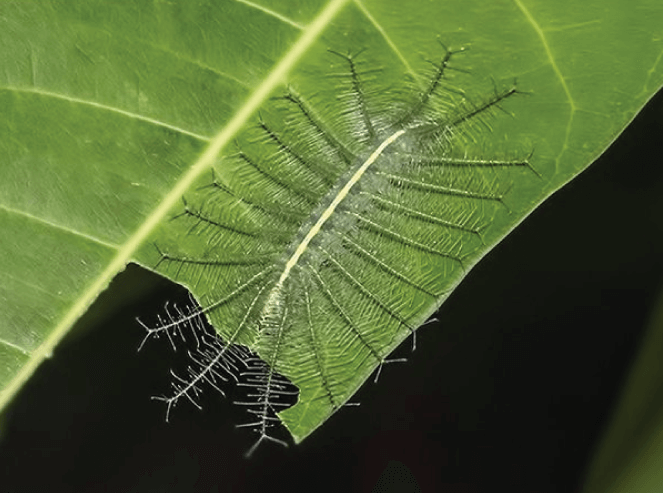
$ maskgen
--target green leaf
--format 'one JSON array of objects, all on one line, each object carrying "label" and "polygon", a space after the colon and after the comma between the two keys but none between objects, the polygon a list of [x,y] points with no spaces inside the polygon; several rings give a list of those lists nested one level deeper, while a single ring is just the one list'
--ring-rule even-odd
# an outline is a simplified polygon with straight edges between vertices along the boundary
[{"label": "green leaf", "polygon": [[584,491],[588,493],[617,493],[621,492],[644,493],[659,491],[663,485],[663,430],[661,426],[663,415],[662,395],[660,385],[663,367],[660,361],[660,349],[663,342],[663,302],[659,294],[659,300],[645,335],[640,344],[641,348],[625,383],[621,398],[614,411],[610,424],[598,446],[585,479]]},{"label": "green leaf", "polygon": [[[610,144],[663,82],[663,9],[658,2],[547,2],[406,2],[385,1],[271,2],[268,7],[251,2],[62,2],[4,2],[1,13],[0,138],[0,200],[2,296],[5,308],[0,317],[0,405],[5,405],[109,282],[130,260],[155,269],[189,287],[204,308],[233,294],[233,301],[205,311],[222,338],[247,345],[300,388],[299,403],[279,415],[297,441],[304,439],[350,397],[389,353],[436,309],[469,269],[541,202],[584,169]],[[466,152],[470,160],[528,161],[529,166],[473,167],[468,174],[450,175],[455,188],[484,198],[430,202],[445,218],[481,232],[450,232],[438,223],[439,247],[451,256],[430,265],[431,252],[401,257],[409,276],[438,299],[387,280],[401,249],[387,245],[384,229],[373,247],[385,255],[366,279],[350,257],[325,259],[326,278],[285,291],[299,295],[295,298],[272,297],[274,309],[261,333],[257,328],[260,312],[281,277],[276,271],[305,236],[259,214],[209,184],[228,185],[261,203],[279,195],[237,158],[236,139],[243,153],[288,171],[290,191],[281,191],[279,208],[295,204],[300,224],[315,207],[305,207],[295,192],[312,194],[319,203],[327,190],[282,151],[275,159],[272,142],[256,128],[257,110],[287,145],[304,147],[304,157],[311,162],[311,145],[329,146],[328,136],[337,136],[354,155],[379,146],[381,139],[358,142],[358,124],[343,119],[345,108],[338,95],[357,95],[356,88],[341,89],[330,73],[348,72],[348,63],[326,51],[354,54],[370,104],[386,119],[413,105],[444,52],[437,39],[452,49],[470,48],[453,56],[450,66],[470,72],[448,72],[450,84],[464,93],[442,92],[439,98],[452,106],[449,115],[460,115],[508,90],[515,78],[521,94],[502,102],[510,114],[474,119],[447,144],[457,154]],[[315,142],[279,124],[282,106],[270,97],[283,94],[287,83],[325,129]],[[270,252],[272,241],[282,235],[291,243],[269,262],[229,268],[209,265]],[[341,212],[335,210],[322,232],[356,231],[356,221],[332,225]],[[243,227],[255,227],[245,239],[204,219],[213,219]],[[410,133],[388,150],[405,143],[413,154],[431,151]],[[414,220],[400,209],[394,226],[408,231]],[[289,312],[298,323],[272,324],[273,316],[286,317]],[[315,324],[305,324],[309,295]],[[346,175],[326,167],[334,181]],[[356,213],[363,202],[347,202]],[[418,232],[432,242],[431,230]],[[348,109],[357,116],[357,102]]]}]

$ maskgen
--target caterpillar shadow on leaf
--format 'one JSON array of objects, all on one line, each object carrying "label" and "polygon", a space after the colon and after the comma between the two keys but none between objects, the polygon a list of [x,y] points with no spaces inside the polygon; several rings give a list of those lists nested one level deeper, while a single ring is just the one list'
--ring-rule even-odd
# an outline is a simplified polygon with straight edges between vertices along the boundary
[{"label": "caterpillar shadow on leaf", "polygon": [[191,365],[182,373],[173,372],[173,394],[159,398],[167,403],[167,420],[172,407],[183,398],[197,405],[196,398],[206,384],[223,394],[231,382],[247,391],[237,403],[246,406],[252,418],[246,425],[259,435],[248,455],[265,440],[286,444],[274,428],[280,421],[299,442],[345,404],[372,373],[379,374],[391,351],[409,336],[416,348],[416,331],[438,307],[466,270],[466,259],[485,248],[484,233],[498,213],[509,213],[507,200],[515,174],[539,175],[530,164],[529,157],[494,159],[473,155],[471,144],[489,130],[488,117],[520,92],[514,82],[473,102],[453,80],[454,62],[460,52],[444,48],[426,83],[407,90],[381,87],[375,71],[366,68],[368,57],[329,51],[338,71],[334,74],[336,98],[318,102],[290,86],[259,115],[256,124],[242,134],[233,153],[219,159],[211,178],[183,200],[182,210],[172,221],[179,229],[171,251],[156,245],[160,257],[156,269],[189,287],[198,300],[186,308],[168,307],[154,325],[141,323],[147,332],[145,340],[163,335],[171,341],[189,340]]}]

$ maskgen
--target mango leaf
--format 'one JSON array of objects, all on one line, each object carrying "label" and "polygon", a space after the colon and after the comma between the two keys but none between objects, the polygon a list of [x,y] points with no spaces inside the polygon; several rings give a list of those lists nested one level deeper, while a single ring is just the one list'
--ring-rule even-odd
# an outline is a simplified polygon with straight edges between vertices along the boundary
[{"label": "mango leaf", "polygon": [[[616,137],[663,82],[663,7],[653,0],[633,6],[624,1],[540,4],[525,2],[415,2],[334,0],[327,2],[113,2],[5,2],[2,7],[0,96],[2,161],[0,168],[0,265],[4,306],[0,322],[0,407],[11,398],[109,282],[131,260],[188,286],[202,308],[171,308],[163,323],[147,324],[148,334],[176,336],[187,325],[197,331],[201,318],[208,318],[220,335],[200,350],[196,374],[177,383],[168,407],[206,383],[243,373],[243,382],[256,390],[251,402],[261,442],[277,413],[297,442],[304,439],[349,400],[362,383],[388,360],[388,354],[426,320],[477,262],[539,204],[589,165]],[[284,376],[298,388],[297,404],[282,411],[280,398],[288,391]]]}]

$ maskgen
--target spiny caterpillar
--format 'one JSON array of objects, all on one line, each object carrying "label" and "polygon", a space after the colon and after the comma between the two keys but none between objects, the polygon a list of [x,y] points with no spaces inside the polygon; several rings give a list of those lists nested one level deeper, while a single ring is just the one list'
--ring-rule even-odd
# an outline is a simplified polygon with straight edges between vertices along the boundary
[{"label": "spiny caterpillar", "polygon": [[[265,440],[286,443],[270,434],[270,428],[281,420],[298,442],[345,404],[370,374],[390,361],[386,356],[410,334],[415,349],[415,330],[436,310],[465,268],[465,258],[484,246],[482,233],[504,203],[513,173],[536,172],[526,159],[480,159],[468,156],[468,148],[485,116],[519,92],[514,85],[495,91],[479,103],[472,103],[462,90],[449,86],[448,75],[456,52],[445,48],[427,83],[403,98],[395,88],[370,88],[377,79],[369,80],[358,55],[329,52],[342,67],[336,116],[330,106],[319,109],[291,86],[238,142],[236,152],[220,159],[211,181],[183,201],[183,210],[177,217],[187,247],[175,242],[167,248],[157,245],[160,258],[157,267],[191,288],[201,304],[184,310],[166,308],[166,317],[147,329],[147,338],[164,334],[172,341],[186,327],[196,342],[185,378],[174,374],[174,395],[162,398],[167,404],[167,415],[182,396],[194,403],[204,382],[223,393],[219,383],[232,380],[250,390],[243,403],[256,418],[249,425],[260,435],[248,456]],[[204,317],[217,329],[213,335],[204,330]]]}]

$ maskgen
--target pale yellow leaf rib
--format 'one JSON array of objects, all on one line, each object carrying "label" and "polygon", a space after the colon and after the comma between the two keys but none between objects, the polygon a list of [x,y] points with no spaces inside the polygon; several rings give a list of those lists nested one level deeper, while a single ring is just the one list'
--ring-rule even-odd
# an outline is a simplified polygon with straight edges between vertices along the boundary
[{"label": "pale yellow leaf rib", "polygon": [[275,18],[295,28],[300,30],[304,30],[305,26],[279,13],[268,8],[253,2],[246,0],[234,0],[237,2],[255,9]]},{"label": "pale yellow leaf rib", "polygon": [[570,112],[567,124],[564,142],[560,151],[555,160],[556,171],[559,167],[559,163],[562,155],[567,149],[574,117],[577,108],[565,78],[558,66],[547,39],[543,30],[526,7],[521,0],[514,0],[514,2],[521,11],[538,36],[544,48],[546,55],[555,74],[559,80],[565,94],[570,107]]},{"label": "pale yellow leaf rib", "polygon": [[395,44],[388,35],[386,31],[378,22],[360,0],[354,0],[354,2],[364,15],[380,34],[404,66],[409,74],[413,77],[416,82],[419,79],[419,75],[414,70]]},{"label": "pale yellow leaf rib", "polygon": [[28,355],[30,354],[28,350],[6,340],[2,339],[0,339],[0,344],[1,344],[24,355]]},{"label": "pale yellow leaf rib", "polygon": [[60,224],[55,223],[47,219],[36,216],[28,212],[15,209],[2,204],[0,204],[0,209],[10,214],[19,215],[31,221],[37,222],[51,228],[57,229],[82,238],[117,251],[119,246],[88,234]]},{"label": "pale yellow leaf rib", "polygon": [[190,131],[183,128],[136,113],[130,112],[119,108],[96,102],[66,95],[37,88],[32,88],[13,86],[0,87],[0,90],[17,93],[32,94],[69,102],[73,104],[79,104],[122,115],[132,119],[148,123],[171,130],[178,133],[189,136],[199,141],[208,142],[211,140],[207,137]]}]

